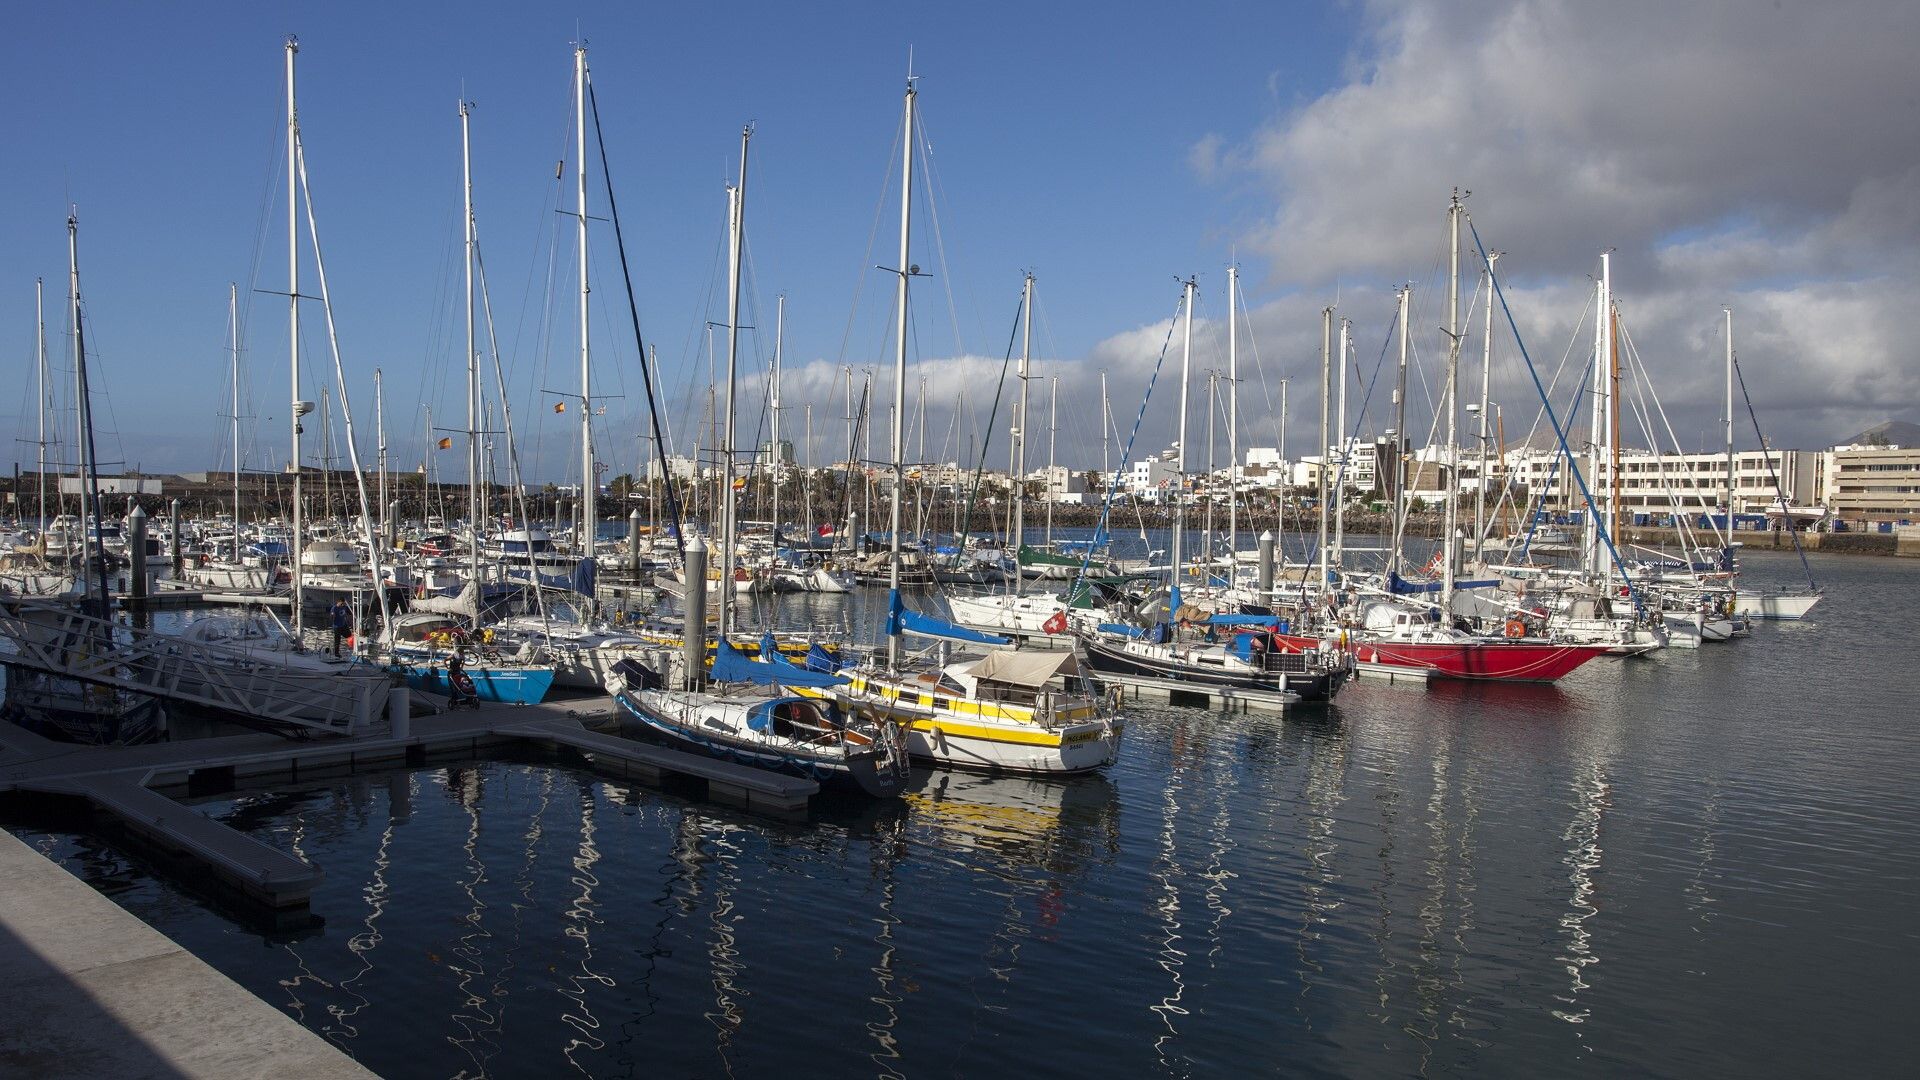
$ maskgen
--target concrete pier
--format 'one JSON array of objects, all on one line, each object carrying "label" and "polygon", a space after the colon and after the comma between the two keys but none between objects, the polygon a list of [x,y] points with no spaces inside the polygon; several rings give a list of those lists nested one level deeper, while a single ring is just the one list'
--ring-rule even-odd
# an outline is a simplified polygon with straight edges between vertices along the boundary
[{"label": "concrete pier", "polygon": [[8,1008],[0,1011],[0,1074],[41,1078],[152,1077],[251,1080],[262,1076],[366,1080],[375,1076],[332,1045],[160,934],[13,836],[0,834],[0,955],[0,978],[7,987]]}]

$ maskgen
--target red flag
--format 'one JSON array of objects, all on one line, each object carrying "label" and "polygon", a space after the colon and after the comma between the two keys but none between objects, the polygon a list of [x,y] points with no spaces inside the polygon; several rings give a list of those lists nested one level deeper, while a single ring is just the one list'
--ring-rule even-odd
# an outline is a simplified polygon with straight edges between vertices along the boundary
[{"label": "red flag", "polygon": [[821,523],[817,529],[817,535],[823,537],[831,535],[833,531],[831,524]]},{"label": "red flag", "polygon": [[1067,616],[1065,610],[1059,610],[1043,623],[1042,628],[1044,632],[1054,635],[1062,634],[1067,630],[1068,624]]}]

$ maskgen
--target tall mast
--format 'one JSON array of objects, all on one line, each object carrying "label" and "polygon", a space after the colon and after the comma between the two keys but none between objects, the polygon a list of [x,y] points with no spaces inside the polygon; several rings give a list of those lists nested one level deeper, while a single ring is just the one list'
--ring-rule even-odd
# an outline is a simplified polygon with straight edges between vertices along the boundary
[{"label": "tall mast", "polygon": [[1022,309],[1023,319],[1022,351],[1018,369],[1019,395],[1016,420],[1013,430],[1013,474],[1011,542],[1015,553],[1014,594],[1022,593],[1024,576],[1019,567],[1019,555],[1024,543],[1025,465],[1025,436],[1028,420],[1028,403],[1034,276],[1029,272],[1024,276]]},{"label": "tall mast", "polygon": [[[1602,276],[1597,285],[1596,313],[1592,384],[1593,394],[1590,429],[1590,476],[1599,477],[1606,443],[1607,377],[1611,304],[1610,281],[1610,253],[1602,252]],[[1595,579],[1599,576],[1602,564],[1599,513],[1590,512],[1586,558],[1586,569]]]},{"label": "tall mast", "polygon": [[1456,579],[1455,562],[1457,554],[1458,494],[1457,406],[1458,370],[1462,338],[1459,304],[1460,219],[1464,211],[1456,188],[1449,208],[1450,264],[1448,291],[1448,353],[1444,407],[1446,411],[1447,471],[1443,545],[1443,614],[1450,622],[1453,615],[1452,602]]},{"label": "tall mast", "polygon": [[1331,463],[1331,442],[1329,436],[1334,309],[1330,306],[1323,309],[1323,365],[1320,404],[1319,444],[1321,457],[1320,467],[1317,471],[1318,488],[1317,501],[1319,512],[1317,550],[1320,591],[1324,594],[1329,587],[1330,579],[1328,556],[1329,528],[1328,499],[1329,489],[1328,474]]},{"label": "tall mast", "polygon": [[1227,418],[1228,458],[1228,520],[1229,586],[1234,570],[1234,553],[1237,547],[1237,486],[1235,480],[1239,457],[1237,433],[1237,392],[1238,388],[1236,315],[1238,266],[1230,265],[1227,272],[1228,284],[1228,395]]},{"label": "tall mast", "polygon": [[38,524],[35,531],[43,536],[41,549],[44,556],[44,534],[46,527],[46,446],[47,371],[43,298],[43,279],[36,277],[36,342],[38,417],[37,456],[38,502]]},{"label": "tall mast", "polygon": [[293,473],[291,565],[292,581],[292,615],[295,640],[299,639],[303,621],[304,592],[301,560],[304,543],[304,518],[301,452],[302,414],[300,370],[299,247],[297,223],[297,179],[298,129],[295,92],[295,60],[298,50],[298,40],[290,35],[285,42],[286,70],[287,171],[289,307],[291,387],[294,400],[291,424],[291,469]]},{"label": "tall mast", "polygon": [[1384,460],[1376,461],[1376,474],[1384,478],[1384,488],[1392,494],[1393,529],[1391,549],[1387,557],[1387,569],[1397,573],[1403,561],[1402,547],[1408,505],[1406,498],[1400,446],[1402,440],[1407,438],[1405,420],[1407,375],[1410,353],[1411,282],[1400,292],[1399,331],[1400,344],[1396,386],[1393,399],[1395,419]]},{"label": "tall mast", "polygon": [[1048,479],[1046,493],[1045,520],[1045,531],[1047,543],[1051,545],[1053,537],[1053,511],[1054,503],[1052,483],[1057,465],[1056,445],[1057,439],[1058,407],[1058,376],[1053,374],[1049,377],[1050,397],[1049,412]]},{"label": "tall mast", "polygon": [[928,462],[926,451],[927,407],[927,377],[923,372],[919,379],[918,428],[918,440],[916,456],[921,478],[915,483],[916,509],[916,533],[924,541],[926,530],[925,469]]},{"label": "tall mast", "polygon": [[[1333,531],[1332,550],[1329,567],[1343,565],[1344,551],[1344,522],[1346,479],[1345,472],[1351,449],[1351,441],[1347,424],[1347,385],[1350,365],[1348,361],[1351,324],[1349,319],[1342,317],[1340,321],[1337,348],[1335,358],[1339,368],[1337,408],[1337,417],[1338,463],[1335,475],[1335,489],[1332,494]],[[1376,478],[1380,475],[1381,462],[1376,462]]]},{"label": "tall mast", "polygon": [[[465,287],[465,316],[464,320],[467,378],[467,464],[468,472],[469,574],[477,596],[481,587],[481,561],[480,554],[482,519],[480,493],[481,477],[481,461],[479,401],[479,377],[474,304],[473,272],[475,243],[470,154],[470,103],[461,100],[458,110],[461,125],[463,209],[465,253],[464,281]],[[537,584],[537,570],[529,572]],[[533,554],[529,545],[529,560]]]},{"label": "tall mast", "polygon": [[1490,416],[1490,370],[1494,289],[1494,265],[1501,253],[1495,252],[1488,255],[1485,273],[1487,284],[1486,309],[1484,315],[1482,373],[1479,413],[1479,457],[1475,512],[1474,559],[1476,563],[1484,563],[1484,540],[1487,527],[1485,520],[1486,491],[1489,479],[1488,443]]},{"label": "tall mast", "polygon": [[[894,403],[892,415],[893,443],[893,498],[892,502],[889,571],[889,613],[900,611],[899,586],[900,582],[901,522],[900,494],[903,478],[905,368],[909,322],[909,283],[914,269],[910,263],[910,230],[914,157],[916,88],[910,74],[905,92],[901,216],[896,306],[897,310]],[[897,618],[889,617],[888,668],[897,666],[899,655],[899,628]]]},{"label": "tall mast", "polygon": [[378,471],[378,510],[380,525],[379,534],[384,542],[387,535],[388,479],[388,448],[384,430],[384,409],[383,374],[381,369],[375,368],[377,463]]},{"label": "tall mast", "polygon": [[580,329],[582,495],[580,500],[582,527],[580,550],[585,558],[592,558],[594,552],[597,486],[592,439],[592,407],[589,332],[589,309],[590,287],[588,268],[587,204],[586,89],[588,74],[585,42],[580,42],[575,47],[577,144],[576,191]]},{"label": "tall mast", "polygon": [[[1735,467],[1733,409],[1733,387],[1734,379],[1732,325],[1730,308],[1723,308],[1726,335],[1725,366],[1726,370],[1725,425],[1726,463],[1727,547],[1731,549],[1734,507]],[[1763,444],[1760,449],[1764,458],[1767,449]],[[1782,506],[1783,516],[1786,509]]]},{"label": "tall mast", "polygon": [[[98,572],[88,580],[87,589],[90,595],[96,582],[100,591],[91,599],[96,617],[104,618],[108,616],[110,601],[106,579],[106,564],[96,469],[97,463],[93,445],[90,391],[87,377],[77,258],[77,214],[71,212],[68,221],[70,264],[70,304],[75,357],[76,407],[81,435],[79,442],[82,507],[83,558],[92,561]],[[136,559],[145,557],[143,552],[135,554]]]},{"label": "tall mast", "polygon": [[776,297],[776,330],[770,383],[772,451],[770,465],[770,474],[772,481],[772,513],[774,545],[778,547],[780,523],[780,488],[782,473],[780,430],[781,398],[781,367],[784,327],[784,292]]},{"label": "tall mast", "polygon": [[[1606,526],[1610,536],[1617,536],[1621,515],[1621,414],[1620,403],[1621,377],[1617,305],[1610,305],[1609,318],[1609,351],[1610,389],[1608,401],[1610,470],[1606,487],[1607,507]],[[1610,567],[1610,560],[1601,559],[1602,565]]]},{"label": "tall mast", "polygon": [[1212,546],[1215,494],[1215,477],[1217,466],[1215,458],[1216,441],[1215,432],[1220,374],[1217,368],[1207,370],[1208,381],[1205,466],[1207,502],[1203,513],[1202,548],[1201,560],[1203,580],[1211,585],[1211,563],[1216,551]]},{"label": "tall mast", "polygon": [[232,366],[231,406],[230,410],[233,477],[233,561],[239,563],[241,555],[240,475],[239,406],[240,360],[237,315],[237,283],[229,282],[229,344]]},{"label": "tall mast", "polygon": [[1172,569],[1168,613],[1169,619],[1177,619],[1181,603],[1181,579],[1183,568],[1184,511],[1188,448],[1187,443],[1188,385],[1191,355],[1192,312],[1196,289],[1196,281],[1190,277],[1183,285],[1183,346],[1176,450],[1177,464],[1177,481],[1174,488],[1175,504],[1170,552]]},{"label": "tall mast", "polygon": [[745,196],[751,126],[742,128],[740,170],[737,183],[729,189],[730,215],[727,351],[728,356],[722,441],[722,540],[721,579],[719,585],[719,632],[723,640],[732,629],[734,577],[736,560],[737,498],[734,487],[735,405],[738,343],[740,326],[739,310],[741,287]]}]

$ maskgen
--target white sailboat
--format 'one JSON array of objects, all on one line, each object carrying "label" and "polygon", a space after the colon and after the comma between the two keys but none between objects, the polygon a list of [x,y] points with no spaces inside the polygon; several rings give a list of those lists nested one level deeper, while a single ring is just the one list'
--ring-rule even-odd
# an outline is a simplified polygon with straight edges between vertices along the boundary
[{"label": "white sailboat", "polygon": [[1116,757],[1124,726],[1104,697],[1088,692],[1072,652],[993,651],[982,659],[936,664],[906,663],[900,649],[902,635],[908,631],[962,640],[1002,642],[904,609],[901,600],[901,510],[904,474],[904,406],[910,282],[914,274],[910,248],[916,133],[916,88],[910,75],[905,93],[900,237],[896,294],[891,523],[888,567],[889,603],[887,646],[884,656],[842,673],[849,682],[833,696],[867,716],[904,727],[911,757],[937,766],[1054,774],[1082,772],[1108,765]]}]

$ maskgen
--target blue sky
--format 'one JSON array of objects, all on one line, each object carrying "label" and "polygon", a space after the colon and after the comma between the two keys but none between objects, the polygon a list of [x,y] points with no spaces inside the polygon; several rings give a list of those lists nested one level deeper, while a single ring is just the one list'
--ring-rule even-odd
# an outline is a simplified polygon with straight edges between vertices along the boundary
[{"label": "blue sky", "polygon": [[[220,447],[226,283],[285,289],[283,182],[277,158],[285,32],[298,33],[301,122],[349,377],[384,368],[392,428],[430,394],[457,408],[457,284],[458,98],[474,100],[475,195],[506,350],[536,364],[523,311],[538,312],[556,159],[568,150],[572,39],[587,37],[647,335],[658,343],[670,387],[702,320],[718,317],[716,258],[741,124],[755,123],[748,216],[760,321],[770,328],[774,292],[789,294],[788,357],[839,359],[857,284],[879,326],[889,282],[868,270],[868,239],[882,195],[888,200],[876,255],[893,250],[893,193],[884,190],[910,46],[941,195],[939,225],[965,349],[999,355],[1023,268],[1041,276],[1052,347],[1077,356],[1112,331],[1165,316],[1175,274],[1218,272],[1229,254],[1239,202],[1199,183],[1188,164],[1189,147],[1207,129],[1249,129],[1277,105],[1319,92],[1351,47],[1342,12],[1280,12],[1267,5],[1103,5],[1096,15],[1072,5],[586,5],[564,16],[544,5],[264,4],[191,8],[110,4],[89,14],[15,7],[6,18],[4,139],[14,164],[0,176],[0,306],[12,354],[30,371],[33,276],[52,282],[52,351],[60,353],[67,201],[80,208],[83,286],[124,454],[151,469],[206,467]],[[268,437],[284,443],[285,316],[280,300],[255,294],[246,343],[253,404]],[[917,307],[923,352],[953,351],[945,284],[931,279]],[[596,303],[609,315],[617,293],[611,244],[595,238]],[[629,348],[608,339],[603,385],[636,393]],[[883,359],[884,343],[860,329],[846,355],[856,366]],[[924,216],[915,257],[930,271],[940,257]],[[354,383],[360,422],[371,424],[371,384]],[[551,376],[567,371],[564,317]],[[12,411],[32,427],[32,392]]]},{"label": "blue sky", "polygon": [[[1294,379],[1294,446],[1317,409],[1319,309],[1338,298],[1369,365],[1391,317],[1393,283],[1415,280],[1422,358],[1435,358],[1443,209],[1456,184],[1493,247],[1536,359],[1555,365],[1578,329],[1600,250],[1615,250],[1616,291],[1651,378],[1689,448],[1717,426],[1720,305],[1733,306],[1742,361],[1777,444],[1812,446],[1920,406],[1920,366],[1908,361],[1905,308],[1920,280],[1919,82],[1905,52],[1920,30],[1913,4],[1853,0],[1838,11],[1631,0],[1606,11],[1554,0],[1348,4],[580,5],[297,4],[13,6],[0,19],[0,336],[21,378],[0,429],[32,439],[32,279],[48,278],[52,353],[64,356],[65,207],[77,204],[92,348],[104,374],[104,454],[157,471],[218,467],[224,460],[226,282],[248,293],[249,465],[277,465],[286,452],[286,330],[285,261],[281,160],[283,36],[298,34],[301,121],[351,391],[360,423],[371,426],[371,371],[383,368],[395,464],[418,461],[426,402],[444,424],[459,407],[458,99],[473,100],[477,210],[517,421],[537,479],[560,478],[574,431],[537,391],[573,387],[570,245],[554,163],[569,153],[571,41],[588,39],[645,333],[658,348],[677,438],[696,426],[705,379],[701,325],[723,316],[724,181],[735,173],[740,125],[756,123],[748,202],[751,379],[770,350],[774,293],[788,294],[788,403],[815,400],[817,429],[837,425],[839,365],[886,367],[889,278],[896,210],[887,183],[910,47],[938,197],[916,225],[915,369],[931,385],[930,453],[950,458],[983,428],[1023,269],[1040,277],[1038,351],[1062,380],[1063,457],[1097,461],[1097,371],[1111,372],[1116,416],[1130,417],[1165,335],[1181,275],[1200,277],[1199,370],[1224,364],[1222,274],[1230,253],[1244,266],[1250,320],[1240,340],[1261,362],[1243,385],[1243,423],[1273,442],[1277,380]],[[638,375],[605,225],[594,236],[596,382],[609,398],[602,453],[621,464],[637,458]],[[1495,335],[1496,399],[1525,400],[1516,349]],[[1150,412],[1143,440],[1160,447],[1172,430],[1170,392]],[[316,309],[309,309],[309,373],[326,360]]]}]

